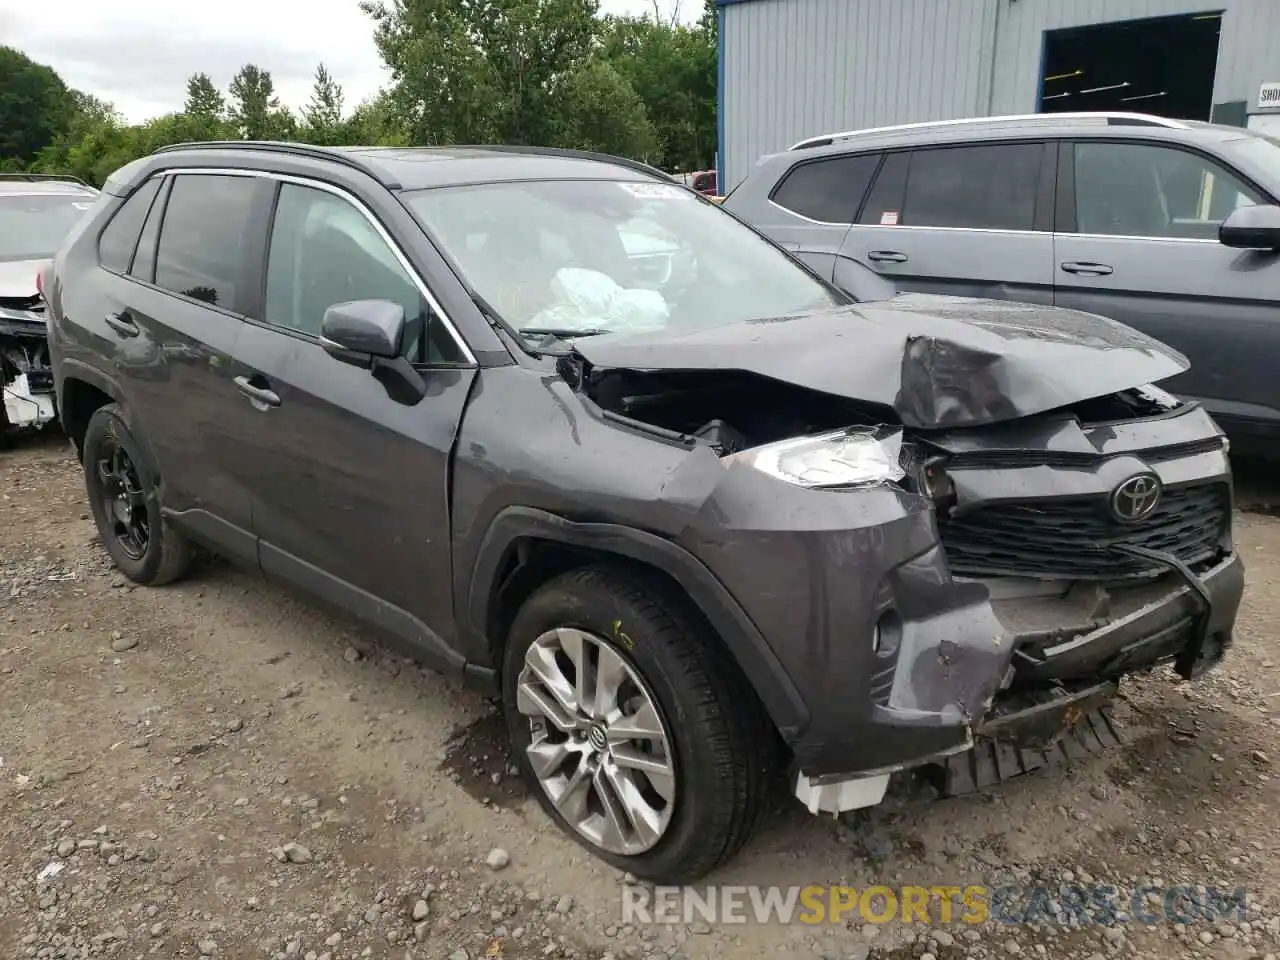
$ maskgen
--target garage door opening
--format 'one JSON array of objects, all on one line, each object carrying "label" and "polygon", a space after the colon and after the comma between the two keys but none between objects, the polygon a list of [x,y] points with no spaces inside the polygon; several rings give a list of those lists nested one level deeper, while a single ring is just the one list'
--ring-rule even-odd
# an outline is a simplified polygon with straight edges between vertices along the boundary
[{"label": "garage door opening", "polygon": [[1123,111],[1149,113],[1176,119],[1210,120],[1222,15],[1219,11],[1191,15],[1138,20],[1046,32],[1043,76],[1040,99],[1042,112],[1096,111]]}]

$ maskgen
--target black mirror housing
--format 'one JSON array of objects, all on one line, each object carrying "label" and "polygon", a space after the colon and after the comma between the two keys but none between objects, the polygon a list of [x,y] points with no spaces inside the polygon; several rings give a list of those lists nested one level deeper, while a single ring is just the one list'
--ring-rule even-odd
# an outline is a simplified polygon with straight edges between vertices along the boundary
[{"label": "black mirror housing", "polygon": [[1224,246],[1240,249],[1280,251],[1280,206],[1268,205],[1242,206],[1233,211],[1219,227],[1219,242]]},{"label": "black mirror housing", "polygon": [[406,326],[405,314],[402,305],[386,300],[361,300],[333,304],[326,310],[321,322],[321,342],[325,349],[337,359],[368,367],[372,358],[393,358],[399,356]]}]

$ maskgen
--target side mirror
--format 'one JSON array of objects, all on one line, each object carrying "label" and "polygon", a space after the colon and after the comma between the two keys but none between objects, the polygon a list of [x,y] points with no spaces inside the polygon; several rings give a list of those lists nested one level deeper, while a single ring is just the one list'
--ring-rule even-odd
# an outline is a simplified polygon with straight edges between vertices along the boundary
[{"label": "side mirror", "polygon": [[1280,206],[1268,205],[1256,205],[1236,208],[1219,227],[1219,242],[1228,247],[1242,249],[1280,251]]},{"label": "side mirror", "polygon": [[426,396],[427,384],[401,353],[406,324],[403,306],[384,300],[363,300],[332,304],[322,318],[320,344],[329,355],[344,363],[370,370],[394,401],[412,407]]},{"label": "side mirror", "polygon": [[369,366],[364,357],[392,358],[399,355],[406,324],[403,307],[399,304],[384,300],[362,300],[333,304],[326,310],[321,322],[321,345],[335,358],[355,365]]}]

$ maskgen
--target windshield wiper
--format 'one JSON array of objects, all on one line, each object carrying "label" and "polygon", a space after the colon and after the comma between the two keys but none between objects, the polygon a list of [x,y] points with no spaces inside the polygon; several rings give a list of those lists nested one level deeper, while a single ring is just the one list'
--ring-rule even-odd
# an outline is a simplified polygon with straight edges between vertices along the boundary
[{"label": "windshield wiper", "polygon": [[544,337],[548,336],[563,340],[608,334],[613,331],[601,328],[570,329],[564,328],[530,327],[526,327],[519,330],[522,335],[528,337]]}]

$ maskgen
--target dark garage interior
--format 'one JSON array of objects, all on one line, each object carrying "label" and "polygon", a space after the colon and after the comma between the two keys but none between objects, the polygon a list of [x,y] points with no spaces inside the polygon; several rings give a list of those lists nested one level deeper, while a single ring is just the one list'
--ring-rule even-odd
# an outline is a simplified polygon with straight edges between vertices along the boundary
[{"label": "dark garage interior", "polygon": [[1040,112],[1119,111],[1150,113],[1175,119],[1210,120],[1222,15],[1220,11],[1197,14],[1128,21],[1046,32],[1040,102]]}]

